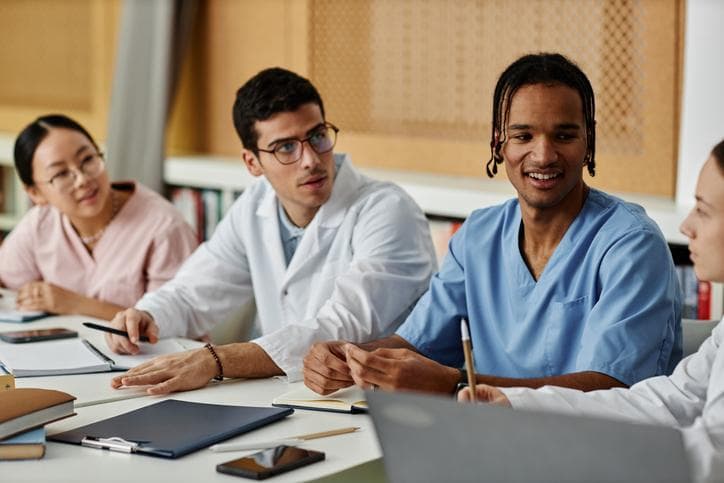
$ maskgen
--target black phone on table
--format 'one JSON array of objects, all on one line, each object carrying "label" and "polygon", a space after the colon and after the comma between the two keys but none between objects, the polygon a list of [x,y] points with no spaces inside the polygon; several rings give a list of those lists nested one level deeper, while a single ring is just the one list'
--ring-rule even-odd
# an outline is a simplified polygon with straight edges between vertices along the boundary
[{"label": "black phone on table", "polygon": [[46,329],[38,329],[24,330],[4,332],[0,332],[0,340],[11,343],[21,343],[42,341],[77,337],[78,333],[75,331],[63,328],[48,328]]},{"label": "black phone on table", "polygon": [[274,475],[282,473],[325,459],[325,454],[322,452],[304,449],[292,446],[281,445],[273,448],[266,449],[244,457],[216,465],[217,472],[259,480],[268,478]]}]

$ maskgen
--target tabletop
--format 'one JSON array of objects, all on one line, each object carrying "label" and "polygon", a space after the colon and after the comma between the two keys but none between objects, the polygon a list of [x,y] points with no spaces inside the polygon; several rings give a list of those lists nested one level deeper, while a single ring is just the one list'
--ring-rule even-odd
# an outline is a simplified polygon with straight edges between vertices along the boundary
[{"label": "tabletop", "polygon": [[[103,482],[124,481],[244,481],[216,472],[215,465],[255,452],[245,451],[218,453],[205,449],[177,459],[166,459],[140,455],[113,452],[48,441],[45,458],[38,460],[3,462],[0,474],[14,482],[46,481]],[[113,390],[110,386],[110,380],[117,372],[75,375],[17,378],[16,387],[37,387],[62,390],[76,396],[76,416],[46,425],[47,433],[51,435],[140,408],[168,398],[197,402],[249,406],[270,406],[272,399],[288,390],[288,385],[283,378],[275,378],[244,380],[227,380],[222,383],[212,383],[201,389],[160,397],[147,395],[140,389]],[[249,443],[279,439],[309,433],[351,426],[361,427],[360,431],[311,441],[299,446],[325,452],[326,460],[273,477],[273,482],[305,481],[334,473],[381,456],[371,419],[366,414],[349,414],[301,410],[296,410],[292,415],[280,421],[226,441]],[[23,324],[0,324],[0,331],[28,328],[65,327],[77,330],[80,335],[102,345],[103,335],[81,325],[81,321],[92,320],[86,317],[58,316]]]}]

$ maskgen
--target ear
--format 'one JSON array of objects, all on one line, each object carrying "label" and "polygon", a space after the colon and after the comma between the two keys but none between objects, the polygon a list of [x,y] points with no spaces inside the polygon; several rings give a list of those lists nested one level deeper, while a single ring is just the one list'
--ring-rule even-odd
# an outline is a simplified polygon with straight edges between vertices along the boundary
[{"label": "ear", "polygon": [[44,205],[48,204],[48,200],[46,198],[35,185],[29,186],[25,185],[24,188],[26,192],[31,200],[35,205]]},{"label": "ear", "polygon": [[264,174],[263,168],[256,155],[250,150],[246,149],[242,149],[242,159],[247,169],[251,175],[256,177],[260,176]]}]

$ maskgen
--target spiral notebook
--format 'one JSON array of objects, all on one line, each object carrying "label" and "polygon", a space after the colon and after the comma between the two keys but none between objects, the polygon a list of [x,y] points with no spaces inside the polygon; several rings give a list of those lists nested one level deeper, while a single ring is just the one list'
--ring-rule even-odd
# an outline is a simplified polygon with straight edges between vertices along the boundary
[{"label": "spiral notebook", "polygon": [[18,344],[0,342],[0,362],[5,369],[16,377],[22,377],[106,372],[116,370],[127,370],[156,356],[188,350],[188,340],[182,344],[176,339],[162,339],[155,344],[139,343],[141,353],[134,355],[126,355],[114,354],[104,346],[92,344],[84,338],[67,339]]}]

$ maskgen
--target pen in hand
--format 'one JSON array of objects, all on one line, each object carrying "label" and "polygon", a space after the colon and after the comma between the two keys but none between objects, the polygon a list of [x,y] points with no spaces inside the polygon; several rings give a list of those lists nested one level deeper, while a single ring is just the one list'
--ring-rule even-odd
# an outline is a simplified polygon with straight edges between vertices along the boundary
[{"label": "pen in hand", "polygon": [[471,341],[468,325],[465,319],[461,319],[461,335],[467,374],[469,388],[472,402],[476,402],[475,371],[473,360]]},{"label": "pen in hand", "polygon": [[[110,333],[117,335],[123,336],[129,338],[128,332],[110,327],[90,322],[83,322],[82,325],[89,328]],[[143,335],[139,337],[139,341],[144,342],[149,342],[149,338]]]}]

